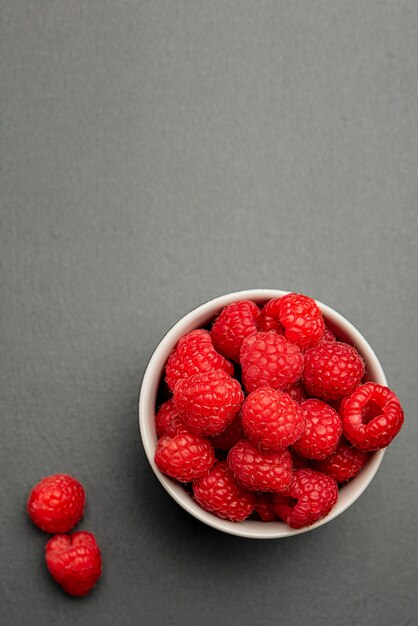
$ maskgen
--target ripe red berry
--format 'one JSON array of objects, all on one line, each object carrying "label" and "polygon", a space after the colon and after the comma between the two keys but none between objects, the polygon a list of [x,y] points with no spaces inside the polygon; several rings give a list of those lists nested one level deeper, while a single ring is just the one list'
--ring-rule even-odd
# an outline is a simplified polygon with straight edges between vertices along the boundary
[{"label": "ripe red berry", "polygon": [[261,450],[247,440],[240,440],[229,452],[227,460],[229,468],[233,473],[236,480],[244,487],[250,491],[277,492],[283,492],[288,486],[292,478],[292,458],[289,450],[271,451]]},{"label": "ripe red berry", "polygon": [[344,399],[340,406],[340,413],[343,423],[344,435],[358,449],[364,451],[373,451],[387,446],[398,433],[402,426],[404,419],[404,414],[398,398],[389,388],[369,381],[355,390],[352,395]]},{"label": "ripe red berry", "polygon": [[275,389],[282,388],[294,383],[300,378],[303,368],[303,356],[299,348],[271,330],[270,332],[259,332],[248,337],[243,341],[240,359],[242,370],[242,378],[245,389],[249,392],[261,387],[271,387]]},{"label": "ripe red berry", "polygon": [[325,459],[316,463],[314,468],[334,478],[339,483],[343,483],[349,480],[358,474],[368,460],[368,454],[357,449],[349,445],[345,441],[341,440],[335,452]]},{"label": "ripe red berry", "polygon": [[172,399],[170,399],[161,405],[156,415],[156,431],[159,438],[165,435],[168,435],[172,437],[182,432],[187,432],[186,426],[181,419]]},{"label": "ripe red berry", "polygon": [[268,522],[277,520],[277,515],[275,512],[272,498],[272,494],[269,493],[257,494],[257,500],[255,508],[255,511],[263,522]]},{"label": "ripe red berry", "polygon": [[158,442],[154,458],[157,466],[161,472],[181,482],[187,482],[204,475],[208,472],[215,462],[215,457],[213,448],[208,441],[197,435],[190,433],[181,433],[172,437],[167,435],[162,437]]},{"label": "ripe red berry", "polygon": [[213,346],[210,334],[207,330],[199,329],[191,332],[181,338],[168,358],[166,366],[166,381],[171,391],[174,391],[175,386],[178,381],[189,377],[199,373],[206,373],[211,371],[222,370],[233,376],[234,370],[233,365],[217,352]]},{"label": "ripe red berry", "polygon": [[101,574],[102,566],[101,553],[93,534],[83,531],[68,535],[60,534],[53,536],[46,545],[45,554],[47,567],[54,580],[63,588],[65,592],[73,596],[84,596],[94,587]]},{"label": "ripe red berry", "polygon": [[320,341],[323,336],[325,328],[324,322],[321,311],[314,300],[302,294],[290,293],[280,298],[274,299],[268,302],[262,310],[260,318],[260,325],[265,329],[272,329],[280,332],[284,327],[284,333],[287,339],[297,345],[302,349],[308,348]]},{"label": "ripe red berry", "polygon": [[339,342],[321,342],[305,352],[305,365],[303,375],[303,384],[308,393],[313,396],[328,400],[337,399],[352,393],[360,383],[363,376],[365,368],[363,360],[355,348],[347,344]]},{"label": "ripe red berry", "polygon": [[336,337],[332,331],[329,328],[325,327],[325,331],[323,336],[320,342],[337,341]]},{"label": "ripe red berry", "polygon": [[228,451],[241,439],[245,437],[244,431],[242,426],[241,417],[239,413],[230,424],[226,428],[226,429],[219,434],[215,436],[209,438],[209,440],[212,444],[215,449],[220,450]]},{"label": "ripe red berry", "polygon": [[308,526],[313,524],[327,515],[336,503],[338,498],[338,489],[336,481],[331,477],[320,472],[307,468],[297,470],[294,474],[293,478],[286,495],[273,495],[275,513],[291,527],[297,529]]},{"label": "ripe red berry", "polygon": [[258,330],[256,321],[259,315],[260,311],[256,304],[250,301],[240,301],[226,306],[215,320],[212,327],[211,336],[215,348],[224,356],[235,361],[239,361],[240,350],[242,343],[245,338]]},{"label": "ripe red berry", "polygon": [[256,500],[255,494],[249,492],[236,483],[230,470],[225,462],[218,462],[212,469],[208,475],[193,481],[193,486],[194,500],[204,509],[222,518],[235,522],[243,521],[254,511]]},{"label": "ripe red berry", "polygon": [[65,474],[56,474],[44,478],[34,486],[29,495],[27,503],[27,511],[32,522],[46,533],[63,533],[72,529],[79,521],[83,515],[85,503],[85,492],[83,486],[74,478]]},{"label": "ripe red berry", "polygon": [[258,322],[259,326],[262,331],[274,331],[279,334],[284,334],[285,330],[279,320],[281,298],[275,298],[268,301],[263,307],[259,317]]},{"label": "ripe red berry", "polygon": [[293,444],[303,433],[305,426],[305,419],[301,406],[289,397],[286,393],[266,387],[258,389],[249,394],[242,407],[242,421],[245,433],[254,444],[273,450],[281,449]]},{"label": "ripe red berry", "polygon": [[309,399],[301,383],[295,383],[282,389],[282,391],[286,393],[295,401],[299,403],[303,402],[303,401]]},{"label": "ripe red berry", "polygon": [[194,432],[207,436],[220,434],[233,420],[240,409],[244,396],[239,382],[222,371],[215,371],[205,374],[199,374],[178,382],[174,392],[174,402],[184,423]]},{"label": "ripe red berry", "polygon": [[332,407],[321,401],[316,399],[310,399],[301,403],[301,407],[303,411],[306,422],[305,430],[299,440],[293,444],[293,448],[298,455],[311,459],[323,459],[330,455],[336,448],[339,442],[342,432],[342,423],[338,414]]}]

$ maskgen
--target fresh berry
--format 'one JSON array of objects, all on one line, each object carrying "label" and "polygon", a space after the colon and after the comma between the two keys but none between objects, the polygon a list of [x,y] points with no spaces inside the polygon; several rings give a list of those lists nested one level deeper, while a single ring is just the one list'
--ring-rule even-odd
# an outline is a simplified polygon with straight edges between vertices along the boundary
[{"label": "fresh berry", "polygon": [[308,526],[313,524],[327,515],[336,503],[338,498],[338,489],[336,481],[330,476],[314,470],[308,468],[297,470],[294,474],[292,481],[286,495],[273,495],[275,513],[291,527],[297,529]]},{"label": "fresh berry", "polygon": [[260,325],[265,329],[271,329],[280,332],[283,326],[286,338],[297,345],[302,349],[308,348],[320,341],[324,334],[325,326],[321,311],[316,303],[313,299],[301,294],[291,293],[280,298],[274,299],[267,303],[263,308],[260,317]]},{"label": "fresh berry", "polygon": [[235,522],[243,521],[254,511],[256,500],[255,494],[249,492],[235,482],[232,473],[225,462],[218,462],[213,468],[207,476],[194,480],[193,485],[194,500],[204,509],[215,514],[219,517]]},{"label": "fresh berry", "polygon": [[329,328],[325,327],[325,331],[323,336],[320,342],[337,341],[336,337],[332,331]]},{"label": "fresh berry", "polygon": [[161,405],[156,415],[156,431],[159,438],[165,435],[168,435],[172,437],[182,432],[187,432],[185,425],[181,419],[172,399],[170,399]]},{"label": "fresh berry", "polygon": [[358,474],[365,464],[368,458],[368,454],[353,447],[342,440],[339,444],[335,452],[325,459],[316,463],[314,468],[332,477],[339,483],[343,483],[349,480]]},{"label": "fresh berry", "polygon": [[340,407],[340,412],[343,422],[344,435],[358,449],[364,451],[373,451],[387,446],[398,433],[402,426],[404,419],[404,414],[398,398],[389,388],[376,383],[368,382],[356,389],[352,395],[344,399]]},{"label": "fresh berry", "polygon": [[79,521],[83,515],[85,503],[85,492],[83,486],[74,478],[65,474],[56,474],[44,478],[34,486],[30,493],[27,503],[27,511],[32,522],[46,533],[64,533],[72,529]]},{"label": "fresh berry", "polygon": [[292,458],[289,450],[271,451],[261,450],[247,440],[240,440],[229,452],[227,460],[229,468],[233,473],[236,480],[244,487],[250,491],[277,492],[281,492],[285,490],[290,483],[292,476]]},{"label": "fresh berry", "polygon": [[303,402],[304,400],[309,399],[303,387],[300,383],[295,383],[289,386],[282,389],[282,391],[286,393],[295,401],[299,403]]},{"label": "fresh berry", "polygon": [[305,419],[301,406],[289,397],[286,393],[266,387],[258,389],[249,394],[242,407],[242,421],[245,433],[252,442],[265,448],[275,450],[284,448],[295,443],[303,433],[305,426]]},{"label": "fresh berry", "polygon": [[301,407],[305,416],[306,424],[305,430],[299,440],[294,443],[293,447],[296,453],[300,456],[312,459],[321,460],[325,458],[335,451],[339,442],[342,432],[342,423],[339,415],[331,406],[317,399],[310,399],[301,403]]},{"label": "fresh berry", "polygon": [[239,361],[240,348],[244,339],[258,330],[256,321],[260,313],[259,309],[255,303],[250,301],[241,301],[226,306],[215,320],[212,327],[211,334],[212,341],[217,351],[226,357],[235,361]]},{"label": "fresh berry", "polygon": [[281,298],[274,298],[267,302],[262,309],[258,321],[259,326],[262,331],[274,331],[281,335],[284,334],[285,330],[279,320]]},{"label": "fresh berry", "polygon": [[245,389],[249,392],[261,387],[270,387],[277,389],[285,387],[296,382],[300,378],[303,368],[303,355],[298,347],[273,331],[256,333],[248,337],[243,341],[240,360],[242,369],[242,378]]},{"label": "fresh berry", "polygon": [[273,504],[272,495],[269,493],[257,494],[257,500],[255,508],[255,511],[263,522],[268,522],[277,520],[277,515],[275,512]]},{"label": "fresh berry", "polygon": [[222,371],[218,370],[204,374],[199,374],[177,382],[174,393],[174,402],[184,423],[194,432],[207,436],[220,434],[233,420],[240,409],[244,396],[239,382]]},{"label": "fresh berry", "polygon": [[215,462],[214,450],[210,443],[206,440],[199,436],[191,433],[181,433],[171,437],[167,435],[162,437],[158,442],[154,458],[157,466],[161,472],[181,482],[187,482],[204,475],[208,472]]},{"label": "fresh berry", "polygon": [[355,348],[347,344],[339,342],[324,342],[318,344],[305,352],[305,365],[303,375],[303,383],[305,388],[310,395],[327,400],[337,399],[350,394],[358,387],[364,374],[365,366],[361,357]]},{"label": "fresh berry", "polygon": [[167,360],[166,369],[166,381],[170,389],[174,391],[175,386],[178,381],[200,373],[207,373],[212,371],[221,370],[233,376],[234,370],[233,365],[217,352],[214,347],[209,332],[203,329],[199,329],[191,332],[181,338]]},{"label": "fresh berry", "polygon": [[100,577],[102,568],[101,553],[93,533],[83,531],[70,534],[59,534],[52,537],[46,545],[45,554],[47,567],[54,580],[63,588],[65,592],[73,596],[84,596],[93,588]]},{"label": "fresh berry", "polygon": [[242,426],[241,417],[239,413],[231,423],[227,426],[225,430],[218,435],[214,436],[209,439],[215,449],[220,450],[228,451],[241,439],[245,437],[244,431]]}]

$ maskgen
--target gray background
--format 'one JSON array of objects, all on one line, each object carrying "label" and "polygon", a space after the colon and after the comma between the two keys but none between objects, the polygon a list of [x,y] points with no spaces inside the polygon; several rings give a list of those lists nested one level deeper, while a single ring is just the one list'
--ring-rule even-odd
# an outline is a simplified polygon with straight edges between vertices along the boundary
[{"label": "gray background", "polygon": [[[412,1],[250,1],[40,0],[2,0],[1,64],[2,162],[2,306],[1,583],[0,621],[7,626],[63,624],[213,626],[217,624],[352,625],[416,625],[417,472],[416,465],[417,242],[416,181],[417,155],[417,4]],[[332,523],[312,533],[281,541],[258,542],[225,536],[198,523],[171,501],[152,475],[138,440],[136,406],[138,386],[148,359],[160,337],[177,318],[206,299],[228,291],[257,286],[303,291],[333,306],[353,321],[371,342],[406,409],[406,426],[390,449],[373,484],[353,507]],[[81,602],[66,597],[49,578],[43,564],[44,535],[31,526],[23,512],[28,489],[43,475],[60,471],[75,473],[88,490],[88,510],[80,528],[95,532],[103,550],[105,575],[95,592]]]}]

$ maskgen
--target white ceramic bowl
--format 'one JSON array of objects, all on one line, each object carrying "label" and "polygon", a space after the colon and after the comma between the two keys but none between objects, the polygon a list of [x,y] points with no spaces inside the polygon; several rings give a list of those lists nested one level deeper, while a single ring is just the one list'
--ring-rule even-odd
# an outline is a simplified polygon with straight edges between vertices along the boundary
[{"label": "white ceramic bowl", "polygon": [[[204,326],[214,318],[223,307],[233,302],[246,299],[261,304],[272,298],[279,297],[289,292],[269,289],[257,289],[231,293],[218,297],[203,304],[184,316],[170,329],[157,346],[147,366],[142,382],[139,399],[139,423],[143,446],[152,469],[163,486],[175,501],[189,513],[206,524],[221,531],[237,536],[260,539],[283,538],[312,530],[330,521],[338,516],[357,500],[371,482],[379,467],[384,455],[384,450],[375,452],[360,473],[348,483],[340,489],[338,502],[329,515],[310,527],[297,530],[292,529],[282,522],[264,522],[252,520],[236,523],[221,519],[201,508],[183,488],[161,473],[154,462],[154,455],[157,443],[157,437],[155,429],[155,408],[158,389],[162,378],[165,363],[171,351],[181,337],[192,330]],[[354,326],[340,314],[321,302],[317,302],[330,329],[336,330],[339,338],[355,346],[366,362],[366,378],[387,386],[385,374],[374,352],[366,340]]]}]

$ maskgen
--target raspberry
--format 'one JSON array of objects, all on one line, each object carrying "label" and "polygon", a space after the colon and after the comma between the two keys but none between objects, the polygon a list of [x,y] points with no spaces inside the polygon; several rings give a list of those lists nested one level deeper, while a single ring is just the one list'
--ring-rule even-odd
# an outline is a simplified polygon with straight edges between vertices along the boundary
[{"label": "raspberry", "polygon": [[214,371],[206,374],[198,374],[178,382],[174,392],[174,402],[184,423],[195,433],[207,435],[216,435],[223,431],[234,418],[241,406],[244,396],[239,382],[222,371]]},{"label": "raspberry", "polygon": [[156,415],[156,431],[159,438],[165,435],[168,435],[172,437],[182,432],[188,432],[183,422],[180,417],[172,399],[170,399],[161,405]]},{"label": "raspberry", "polygon": [[340,412],[343,422],[344,435],[358,449],[367,452],[386,447],[398,433],[402,426],[404,419],[403,411],[398,398],[389,388],[369,381],[356,389],[352,395],[344,399],[340,407]]},{"label": "raspberry", "polygon": [[336,341],[337,341],[336,337],[332,331],[329,328],[325,327],[325,331],[323,336],[319,343],[321,342]]},{"label": "raspberry", "polygon": [[352,393],[360,383],[363,376],[365,368],[363,360],[355,348],[347,344],[339,342],[324,342],[318,344],[305,352],[305,366],[303,374],[303,381],[305,388],[310,395],[328,400],[337,399]]},{"label": "raspberry", "polygon": [[286,393],[295,401],[299,403],[303,402],[304,400],[308,399],[308,398],[303,387],[300,383],[295,383],[289,386],[282,389],[282,391]]},{"label": "raspberry", "polygon": [[235,361],[239,361],[240,350],[242,343],[245,338],[258,330],[256,321],[260,313],[259,309],[255,303],[250,301],[241,301],[226,306],[215,320],[211,332],[211,336],[213,344],[218,351],[226,357]]},{"label": "raspberry", "polygon": [[242,426],[241,417],[239,413],[230,424],[220,434],[210,438],[210,441],[215,449],[220,450],[229,451],[240,439],[244,438],[244,431]]},{"label": "raspberry", "polygon": [[236,483],[230,470],[225,462],[218,462],[213,468],[208,475],[193,481],[193,488],[194,498],[199,505],[204,509],[222,518],[235,522],[243,521],[254,511],[256,500],[255,494],[249,492]]},{"label": "raspberry", "polygon": [[233,376],[234,370],[233,365],[222,356],[216,352],[211,339],[210,334],[207,330],[199,329],[191,332],[181,338],[168,358],[166,366],[166,381],[171,391],[174,391],[175,386],[178,381],[189,377],[199,373],[206,373],[211,371],[222,370]]},{"label": "raspberry", "polygon": [[310,399],[301,403],[301,407],[304,413],[306,424],[305,430],[300,438],[293,446],[296,453],[301,456],[311,459],[322,460],[331,454],[336,448],[339,442],[342,432],[342,422],[337,412],[330,406],[320,400]]},{"label": "raspberry", "polygon": [[285,387],[295,382],[300,378],[303,368],[303,356],[299,348],[276,333],[272,331],[254,334],[244,340],[241,349],[241,356],[242,378],[244,386],[249,393],[257,388],[267,386],[276,389]]},{"label": "raspberry", "polygon": [[83,531],[73,533],[69,535],[59,534],[52,537],[46,545],[45,554],[47,568],[54,579],[67,593],[73,596],[84,596],[93,588],[100,577],[102,567],[100,550],[93,533]]},{"label": "raspberry", "polygon": [[46,533],[63,533],[73,528],[79,521],[83,515],[85,503],[85,492],[83,486],[74,478],[65,474],[56,474],[44,478],[34,486],[29,495],[27,503],[27,511],[32,522]]},{"label": "raspberry", "polygon": [[358,474],[365,464],[368,459],[368,454],[352,447],[342,440],[339,444],[335,452],[325,459],[316,463],[314,468],[332,477],[339,483],[346,482]]},{"label": "raspberry", "polygon": [[293,444],[303,433],[305,426],[305,419],[301,407],[285,393],[271,388],[261,388],[252,392],[245,400],[242,409],[242,421],[245,433],[253,443],[268,449],[281,449]]},{"label": "raspberry", "polygon": [[287,339],[300,347],[301,349],[308,348],[320,341],[324,334],[325,326],[321,311],[314,300],[302,294],[290,293],[280,298],[274,299],[268,302],[263,308],[260,317],[260,324],[263,329],[275,330],[281,332],[284,327],[284,333]]},{"label": "raspberry", "polygon": [[320,472],[307,468],[297,470],[294,474],[292,481],[286,495],[273,495],[275,513],[291,527],[297,529],[314,524],[314,523],[327,515],[336,503],[338,498],[338,489],[336,481],[331,477]]},{"label": "raspberry", "polygon": [[279,320],[279,315],[281,298],[276,298],[267,302],[262,309],[258,321],[259,326],[262,331],[274,331],[280,334],[284,334],[285,330]]},{"label": "raspberry", "polygon": [[197,435],[190,433],[181,433],[172,437],[167,435],[162,437],[158,442],[154,458],[157,466],[161,472],[181,482],[187,482],[204,475],[208,472],[215,462],[214,450],[209,442]]},{"label": "raspberry", "polygon": [[258,494],[255,509],[256,512],[263,522],[268,522],[277,520],[277,516],[274,509],[272,497],[268,492],[263,494]]},{"label": "raspberry", "polygon": [[262,451],[247,440],[241,440],[230,450],[227,459],[228,465],[238,483],[250,491],[281,492],[287,488],[290,483],[292,476],[292,458],[289,450],[271,451]]}]

